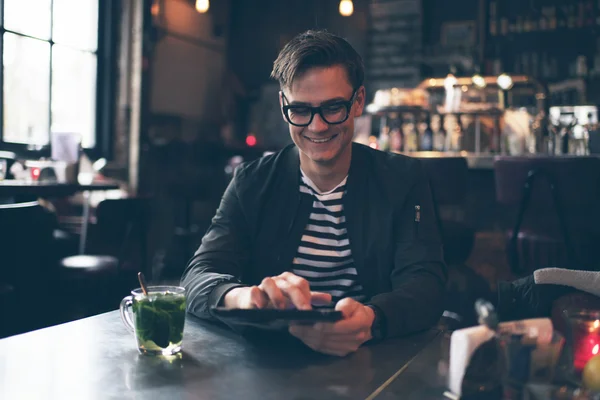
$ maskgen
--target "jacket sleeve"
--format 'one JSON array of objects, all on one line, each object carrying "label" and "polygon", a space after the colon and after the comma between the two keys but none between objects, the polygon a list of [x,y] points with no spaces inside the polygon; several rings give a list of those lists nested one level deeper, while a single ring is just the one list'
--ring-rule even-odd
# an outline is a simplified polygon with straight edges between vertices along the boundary
[{"label": "jacket sleeve", "polygon": [[227,292],[233,288],[243,286],[240,281],[243,269],[247,263],[249,258],[250,240],[246,220],[241,207],[237,189],[240,179],[239,167],[234,177],[227,188],[223,196],[219,207],[205,235],[199,248],[188,264],[182,276],[181,283],[186,289],[187,297],[187,311],[201,318],[211,318],[210,308],[219,304]]},{"label": "jacket sleeve", "polygon": [[447,277],[447,272],[443,257],[442,246],[429,183],[419,161],[415,160],[409,172],[412,183],[406,200],[395,213],[394,230],[395,237],[394,264],[391,274],[391,283],[392,291],[374,296],[369,303],[383,311],[387,337],[391,337],[408,334],[433,327],[439,319],[443,310],[443,300]]}]

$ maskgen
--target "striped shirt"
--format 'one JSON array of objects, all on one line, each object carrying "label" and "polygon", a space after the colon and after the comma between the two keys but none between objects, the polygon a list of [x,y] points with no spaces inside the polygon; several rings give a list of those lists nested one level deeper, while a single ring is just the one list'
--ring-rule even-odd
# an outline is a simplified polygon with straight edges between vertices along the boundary
[{"label": "striped shirt", "polygon": [[320,193],[315,184],[302,172],[302,179],[300,185],[300,192],[314,196],[312,210],[293,263],[293,274],[305,278],[309,283],[312,290],[331,294],[334,304],[342,298],[351,297],[360,302],[365,299],[362,286],[358,283],[357,272],[355,268],[346,227],[346,222],[343,210],[343,197],[346,191],[346,185],[347,177],[331,191]]}]

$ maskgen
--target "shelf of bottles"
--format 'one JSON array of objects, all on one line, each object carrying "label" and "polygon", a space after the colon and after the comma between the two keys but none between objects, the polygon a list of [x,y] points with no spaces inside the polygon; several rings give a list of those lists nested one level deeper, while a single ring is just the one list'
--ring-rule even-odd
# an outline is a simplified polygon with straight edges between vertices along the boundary
[{"label": "shelf of bottles", "polygon": [[380,90],[376,92],[373,102],[365,108],[370,117],[368,134],[361,134],[359,141],[380,150],[396,152],[432,152],[465,153],[469,155],[499,155],[553,154],[584,155],[590,154],[590,138],[595,135],[598,142],[598,109],[595,105],[557,106],[550,107],[547,113],[541,103],[537,106],[527,107],[522,103],[504,102],[508,98],[512,98],[518,92],[535,99],[544,94],[527,76],[515,76],[506,81],[507,76],[491,77],[456,78],[450,75],[444,79],[429,79],[422,82],[417,88]]},{"label": "shelf of bottles", "polygon": [[557,81],[574,78],[600,77],[600,0],[538,0],[534,2],[518,0],[495,0],[489,2],[487,27],[488,35],[486,73],[497,74],[503,72],[530,75],[547,82]]},{"label": "shelf of bottles", "polygon": [[501,142],[501,122],[503,115],[502,110],[495,110],[464,112],[453,112],[449,113],[433,111],[424,108],[414,107],[391,106],[383,108],[371,114],[374,121],[374,135],[370,135],[368,145],[384,151],[401,152],[420,152],[425,151],[448,152],[466,152],[474,154],[499,154],[507,151]]}]

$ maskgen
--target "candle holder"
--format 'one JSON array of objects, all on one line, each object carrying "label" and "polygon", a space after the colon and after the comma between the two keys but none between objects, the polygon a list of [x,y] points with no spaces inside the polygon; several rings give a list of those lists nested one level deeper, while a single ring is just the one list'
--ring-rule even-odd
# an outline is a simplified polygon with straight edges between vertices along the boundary
[{"label": "candle holder", "polygon": [[567,338],[568,352],[568,365],[574,378],[580,380],[582,371],[589,360],[596,355],[600,354],[600,310],[576,309],[570,309],[564,311],[568,324],[568,328],[566,334]]}]

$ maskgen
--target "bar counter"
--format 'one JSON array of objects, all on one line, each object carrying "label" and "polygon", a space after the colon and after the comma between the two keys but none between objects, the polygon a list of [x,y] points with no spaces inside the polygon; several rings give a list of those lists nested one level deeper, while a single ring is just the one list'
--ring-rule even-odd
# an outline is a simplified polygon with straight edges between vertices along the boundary
[{"label": "bar counter", "polygon": [[[411,157],[424,158],[462,157],[466,159],[469,169],[476,170],[493,170],[495,157],[512,157],[509,155],[487,154],[483,153],[478,154],[476,153],[463,151],[461,152],[449,152],[427,151],[420,151],[416,152],[398,152],[399,154],[403,154]],[[525,154],[521,156],[513,156],[516,157],[542,157],[548,155],[542,154],[537,155],[535,154]],[[556,155],[552,157],[560,158],[561,157],[578,157],[574,155]],[[600,154],[593,154],[589,156],[600,158]]]}]

